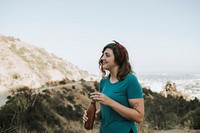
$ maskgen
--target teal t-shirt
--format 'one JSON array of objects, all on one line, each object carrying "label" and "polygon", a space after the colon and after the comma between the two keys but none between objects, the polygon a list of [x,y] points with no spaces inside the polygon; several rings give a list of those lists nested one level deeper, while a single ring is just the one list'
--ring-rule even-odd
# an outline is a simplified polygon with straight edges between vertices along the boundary
[{"label": "teal t-shirt", "polygon": [[[128,100],[128,99],[139,98],[143,98],[142,89],[139,83],[137,78],[132,74],[128,74],[125,78],[124,80],[116,82],[117,83],[111,83],[109,77],[107,77],[103,78],[100,82],[100,92],[101,92],[117,102],[127,107],[130,107]],[[135,122],[126,119],[120,115],[114,110],[111,107],[101,104],[101,120],[100,133],[129,133],[130,129],[131,129],[135,132],[133,133],[138,133],[137,127]]]}]

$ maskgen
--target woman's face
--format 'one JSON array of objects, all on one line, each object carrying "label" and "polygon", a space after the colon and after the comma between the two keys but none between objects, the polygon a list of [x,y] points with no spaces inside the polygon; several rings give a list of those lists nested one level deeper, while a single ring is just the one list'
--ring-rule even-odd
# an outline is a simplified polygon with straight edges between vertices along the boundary
[{"label": "woman's face", "polygon": [[101,61],[103,69],[110,70],[108,71],[113,70],[111,69],[117,66],[117,64],[115,62],[115,57],[112,49],[108,48],[104,50],[106,51],[103,52],[103,56],[101,57]]}]

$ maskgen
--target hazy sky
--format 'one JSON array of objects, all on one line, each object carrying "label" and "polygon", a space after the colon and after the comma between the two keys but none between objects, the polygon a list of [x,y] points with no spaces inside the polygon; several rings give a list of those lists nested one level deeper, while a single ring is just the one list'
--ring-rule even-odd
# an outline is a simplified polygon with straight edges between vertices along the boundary
[{"label": "hazy sky", "polygon": [[187,73],[194,72],[200,72],[200,0],[115,0],[31,0],[0,0],[0,34],[8,36],[13,36],[23,41],[44,49],[72,63],[82,69],[94,74],[98,74],[98,60],[101,55],[102,48],[114,39],[118,41],[127,48],[133,68],[137,73],[152,72],[183,72]]}]

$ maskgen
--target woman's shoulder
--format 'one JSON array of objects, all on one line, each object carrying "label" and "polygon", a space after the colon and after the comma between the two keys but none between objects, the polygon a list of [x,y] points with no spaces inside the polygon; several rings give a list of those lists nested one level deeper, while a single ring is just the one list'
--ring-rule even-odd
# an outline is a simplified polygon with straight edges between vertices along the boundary
[{"label": "woman's shoulder", "polygon": [[128,80],[137,80],[137,78],[135,74],[131,73],[127,74],[127,75],[125,79]]},{"label": "woman's shoulder", "polygon": [[107,76],[105,77],[103,77],[100,81],[101,84],[107,81],[108,81],[109,77]]}]

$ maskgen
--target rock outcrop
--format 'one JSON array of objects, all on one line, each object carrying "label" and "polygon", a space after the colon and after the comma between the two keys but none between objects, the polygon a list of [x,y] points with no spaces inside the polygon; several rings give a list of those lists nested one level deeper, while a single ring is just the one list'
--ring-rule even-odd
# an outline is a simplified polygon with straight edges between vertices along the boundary
[{"label": "rock outcrop", "polygon": [[168,81],[167,80],[165,87],[164,85],[163,91],[160,92],[161,95],[167,97],[169,95],[173,96],[174,97],[178,97],[182,96],[184,99],[188,100],[188,98],[180,92],[177,91],[176,84],[174,82]]}]

